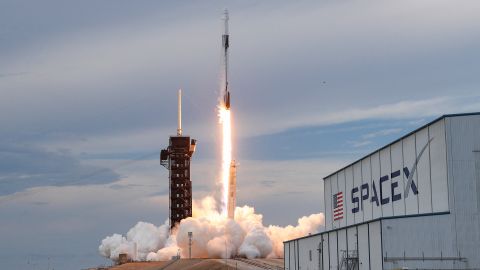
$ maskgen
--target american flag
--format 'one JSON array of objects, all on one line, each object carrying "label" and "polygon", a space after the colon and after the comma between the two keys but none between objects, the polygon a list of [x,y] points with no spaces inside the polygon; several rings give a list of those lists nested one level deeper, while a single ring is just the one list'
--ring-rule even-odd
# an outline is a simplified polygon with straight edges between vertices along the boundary
[{"label": "american flag", "polygon": [[333,217],[334,221],[339,220],[343,218],[343,192],[339,192],[333,195]]}]

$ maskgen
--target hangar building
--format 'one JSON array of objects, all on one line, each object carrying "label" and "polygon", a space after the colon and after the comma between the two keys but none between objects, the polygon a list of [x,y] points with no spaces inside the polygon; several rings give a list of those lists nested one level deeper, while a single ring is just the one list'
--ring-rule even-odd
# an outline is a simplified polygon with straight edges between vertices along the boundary
[{"label": "hangar building", "polygon": [[480,269],[480,113],[467,114],[445,115],[324,178],[325,228],[320,233],[284,242],[285,270],[345,269]]}]

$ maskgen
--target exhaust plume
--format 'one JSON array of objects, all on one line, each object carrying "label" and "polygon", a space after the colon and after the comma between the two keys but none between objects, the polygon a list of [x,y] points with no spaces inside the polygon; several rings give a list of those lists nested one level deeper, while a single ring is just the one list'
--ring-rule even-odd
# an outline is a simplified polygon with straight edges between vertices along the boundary
[{"label": "exhaust plume", "polygon": [[126,253],[131,260],[150,261],[168,260],[179,252],[182,257],[188,257],[188,231],[193,233],[192,258],[231,258],[235,256],[249,258],[283,258],[283,241],[317,232],[324,223],[324,215],[320,213],[300,218],[297,225],[283,227],[271,225],[267,226],[263,225],[263,216],[255,212],[254,208],[249,206],[235,207],[235,220],[230,219],[217,210],[216,201],[211,197],[207,197],[202,200],[193,204],[193,217],[182,220],[178,226],[173,229],[171,234],[168,233],[168,222],[159,226],[144,222],[139,222],[127,232],[126,237],[119,234],[114,234],[103,239],[98,249],[101,255],[116,262],[120,253]]},{"label": "exhaust plume", "polygon": [[222,188],[222,196],[221,201],[222,205],[221,210],[223,215],[227,217],[228,205],[228,200],[230,177],[230,168],[232,160],[232,136],[231,115],[231,111],[223,106],[219,106],[219,121],[221,125],[222,139],[222,150],[221,173],[221,178],[220,180]]}]

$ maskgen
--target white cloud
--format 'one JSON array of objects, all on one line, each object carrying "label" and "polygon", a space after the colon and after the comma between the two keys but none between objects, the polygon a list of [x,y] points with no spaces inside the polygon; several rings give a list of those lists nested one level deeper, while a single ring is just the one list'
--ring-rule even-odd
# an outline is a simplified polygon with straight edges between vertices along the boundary
[{"label": "white cloud", "polygon": [[[312,126],[326,126],[364,120],[393,120],[412,119],[411,125],[419,126],[419,118],[424,122],[423,118],[440,116],[444,114],[453,113],[480,111],[480,96],[449,96],[418,100],[406,100],[398,102],[367,107],[359,106],[355,108],[348,108],[343,110],[307,112],[296,109],[287,115],[253,115],[248,112],[233,115],[238,117],[234,122],[237,133],[235,134],[238,140],[260,135],[273,134],[291,129]],[[168,137],[172,134],[171,130],[176,130],[173,126],[169,128],[134,130],[127,132],[119,132],[97,135],[86,136],[80,139],[74,138],[44,142],[45,146],[52,149],[67,148],[77,153],[120,153],[142,151],[149,149],[159,149],[167,144]],[[189,127],[189,133],[201,143],[214,143],[219,137],[216,117],[213,113],[208,123],[193,123]],[[376,137],[389,135],[401,132],[402,128],[391,128],[373,132],[364,136],[362,142],[356,142],[356,147],[365,146]]]},{"label": "white cloud", "polygon": [[365,146],[370,145],[372,144],[374,139],[378,137],[380,137],[395,134],[400,132],[404,129],[400,128],[388,128],[381,130],[377,131],[368,133],[367,134],[361,135],[361,140],[355,141],[349,141],[349,142],[352,146],[357,148]]},{"label": "white cloud", "polygon": [[[128,211],[134,213],[144,214],[153,211],[158,211],[164,215],[168,214],[168,175],[167,170],[160,166],[155,158],[150,160],[141,160],[126,164],[122,161],[114,160],[90,160],[89,162],[97,166],[108,167],[125,176],[113,184],[58,187],[47,186],[31,188],[22,192],[4,196],[0,196],[0,207],[17,207],[21,205],[26,206],[33,204],[48,208],[53,207],[56,211],[65,210],[91,215],[90,211],[85,212],[86,209],[100,213]],[[348,160],[322,159],[311,159],[309,160],[292,160],[274,161],[244,160],[240,161],[237,174],[239,203],[249,203],[271,201],[281,195],[297,194],[302,193],[304,198],[310,200],[318,200],[319,204],[315,206],[317,213],[323,202],[320,196],[323,186],[322,178],[346,164]],[[193,160],[192,165],[192,179],[195,199],[200,199],[208,195],[216,195],[217,189],[216,179],[218,169],[216,160]],[[296,214],[288,217],[294,220],[298,218]],[[293,200],[302,201],[292,196]],[[265,184],[265,180],[269,183],[267,188]],[[256,191],[262,190],[261,195]]]},{"label": "white cloud", "polygon": [[402,131],[402,128],[391,128],[387,129],[384,129],[379,131],[373,132],[366,134],[362,135],[362,138],[367,139],[372,139],[380,136],[384,136],[398,133]]},{"label": "white cloud", "polygon": [[348,142],[353,145],[352,146],[357,148],[365,146],[372,144],[372,141],[366,140],[362,140],[364,141],[354,141]]},{"label": "white cloud", "polygon": [[444,114],[465,112],[480,111],[480,96],[449,96],[447,97],[438,97],[420,100],[407,100],[386,104],[377,105],[370,107],[361,106],[339,110],[327,111],[323,112],[320,110],[316,111],[304,112],[294,111],[295,113],[288,115],[279,115],[276,117],[268,116],[269,118],[259,116],[249,115],[247,119],[240,119],[245,124],[242,136],[249,136],[267,134],[283,131],[288,129],[309,126],[322,126],[371,119],[413,119],[436,116],[440,116]]},{"label": "white cloud", "polygon": [[[367,118],[385,112],[389,115],[395,112],[411,115],[408,108],[418,108],[422,101],[444,105],[449,101],[427,98],[436,94],[437,89],[424,89],[421,101],[398,102],[399,98],[389,98],[389,90],[375,97],[377,103],[364,99],[374,94],[368,89],[361,95],[356,95],[359,89],[331,89],[314,88],[316,80],[309,77],[305,81],[303,75],[322,71],[312,71],[312,64],[320,61],[327,67],[337,68],[363,64],[373,49],[377,56],[375,61],[395,61],[431,51],[450,51],[451,47],[470,42],[479,24],[475,10],[479,3],[475,1],[452,2],[448,1],[408,1],[396,2],[375,1],[368,3],[345,2],[341,3],[263,4],[253,9],[244,7],[232,11],[232,85],[238,105],[247,104],[237,112],[240,136],[249,136],[275,132],[298,126],[335,123]],[[11,123],[11,127],[32,126],[39,120],[44,129],[49,126],[57,128],[59,118],[63,119],[60,129],[72,129],[98,118],[104,118],[105,125],[125,120],[123,130],[127,130],[129,125],[149,119],[154,115],[164,118],[169,112],[161,109],[170,106],[171,100],[161,98],[163,93],[174,92],[176,87],[191,83],[192,96],[202,110],[213,110],[217,83],[220,19],[209,14],[195,14],[195,20],[180,20],[167,23],[157,20],[154,16],[135,20],[126,20],[122,24],[59,36],[53,36],[46,42],[20,50],[12,62],[1,62],[0,69],[8,73],[26,71],[25,75],[1,78],[0,83],[5,97],[0,102],[3,109],[10,113],[0,115],[4,124]],[[354,96],[349,100],[328,97],[339,90],[363,98],[353,105]],[[284,84],[295,81],[298,89],[277,89],[277,85]],[[143,110],[143,104],[158,99],[158,105],[151,110]],[[154,132],[151,121],[138,128],[141,132]],[[420,91],[414,87],[403,89],[407,98]],[[422,115],[444,114],[443,110],[432,110],[429,114],[424,108]],[[239,89],[246,81],[252,84],[252,89]],[[95,131],[90,131],[89,140],[95,140]],[[197,121],[204,123],[209,120],[203,116]],[[127,133],[112,136],[128,137],[133,138]],[[261,81],[267,77],[270,87]],[[164,127],[166,121],[159,121],[158,125]],[[151,86],[143,91],[144,84]],[[152,91],[151,85],[155,85],[157,90]],[[138,117],[125,119],[126,115]],[[380,105],[390,103],[388,108]],[[195,127],[192,134],[201,128]],[[210,132],[216,127],[210,125]]]}]

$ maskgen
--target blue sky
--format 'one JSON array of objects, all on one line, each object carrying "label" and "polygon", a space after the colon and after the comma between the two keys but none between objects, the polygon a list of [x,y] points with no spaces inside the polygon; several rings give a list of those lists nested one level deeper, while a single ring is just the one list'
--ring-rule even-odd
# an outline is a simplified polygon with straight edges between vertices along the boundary
[{"label": "blue sky", "polygon": [[74,269],[106,263],[97,252],[100,239],[113,233],[124,233],[139,220],[161,224],[168,217],[167,171],[158,164],[158,154],[176,129],[176,90],[182,87],[184,94],[184,131],[199,140],[191,174],[195,198],[218,193],[215,181],[219,168],[218,127],[215,109],[219,92],[221,15],[225,6],[230,9],[231,52],[230,81],[235,132],[235,156],[238,162],[238,203],[254,206],[264,216],[265,224],[292,225],[300,216],[323,211],[322,177],[443,114],[480,111],[480,25],[478,1],[241,1],[186,1],[182,2],[138,1],[4,1],[0,2],[0,122],[2,126],[0,138],[0,260],[9,269],[35,269],[39,268]]}]

